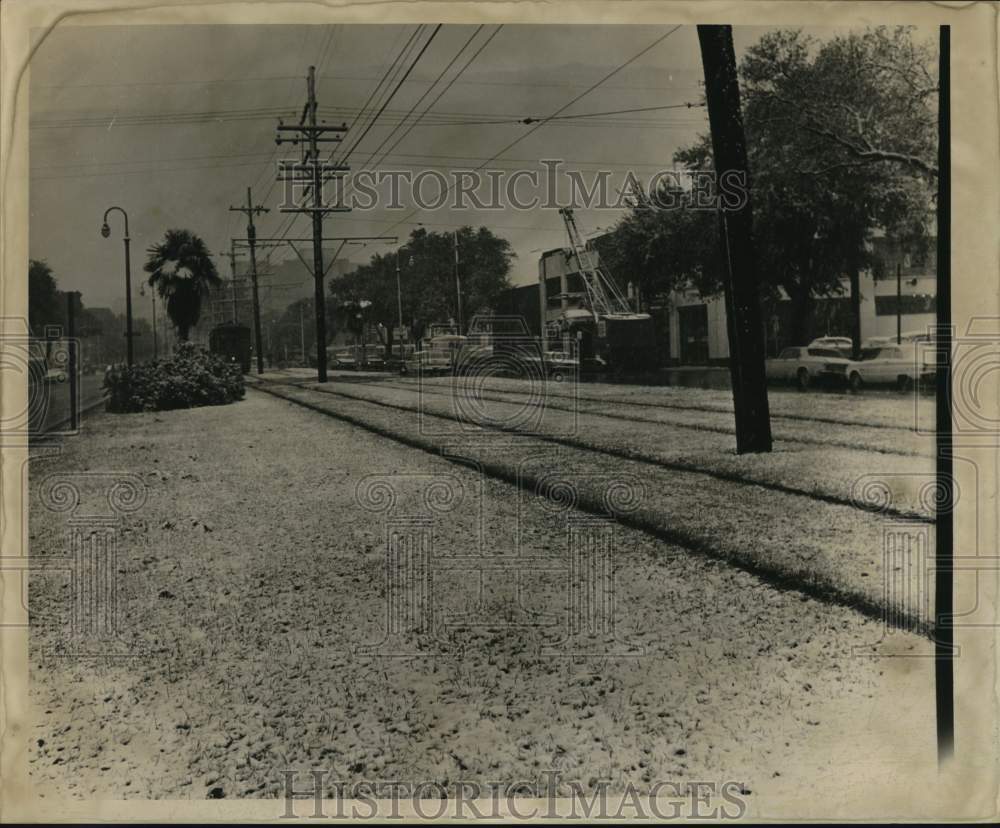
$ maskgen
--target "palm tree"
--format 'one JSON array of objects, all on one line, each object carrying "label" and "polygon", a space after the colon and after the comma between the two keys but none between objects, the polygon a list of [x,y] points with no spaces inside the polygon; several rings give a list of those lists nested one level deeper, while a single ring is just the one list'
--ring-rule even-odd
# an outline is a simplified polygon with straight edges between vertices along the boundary
[{"label": "palm tree", "polygon": [[187,341],[192,327],[198,323],[203,299],[209,295],[210,288],[217,287],[222,284],[204,241],[199,237],[187,230],[172,229],[166,232],[164,240],[148,249],[148,258],[144,268],[150,275],[147,283],[155,288],[164,301],[167,313],[177,331],[179,340]]}]

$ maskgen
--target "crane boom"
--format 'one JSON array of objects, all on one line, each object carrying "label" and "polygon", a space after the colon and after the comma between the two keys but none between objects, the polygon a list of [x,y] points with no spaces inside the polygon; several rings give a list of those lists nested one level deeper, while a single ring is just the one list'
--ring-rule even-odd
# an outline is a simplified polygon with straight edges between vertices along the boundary
[{"label": "crane boom", "polygon": [[579,273],[585,287],[591,311],[596,319],[619,314],[629,314],[633,312],[626,299],[599,260],[596,251],[587,246],[578,228],[573,209],[562,207],[559,211],[564,221],[570,244],[571,257],[575,260],[575,272]]}]

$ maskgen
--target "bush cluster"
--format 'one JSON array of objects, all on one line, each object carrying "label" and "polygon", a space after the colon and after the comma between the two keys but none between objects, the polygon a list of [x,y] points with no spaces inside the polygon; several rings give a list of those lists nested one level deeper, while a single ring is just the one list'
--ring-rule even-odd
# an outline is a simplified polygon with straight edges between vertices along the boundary
[{"label": "bush cluster", "polygon": [[104,386],[108,411],[121,413],[163,410],[227,404],[243,398],[245,389],[241,367],[190,343],[181,343],[172,358],[129,367],[122,365],[112,366],[105,375]]}]

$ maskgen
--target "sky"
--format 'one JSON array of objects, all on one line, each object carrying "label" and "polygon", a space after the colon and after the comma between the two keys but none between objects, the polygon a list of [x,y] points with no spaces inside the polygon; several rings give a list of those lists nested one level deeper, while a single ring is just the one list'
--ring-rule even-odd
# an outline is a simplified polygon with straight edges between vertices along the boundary
[{"label": "sky", "polygon": [[[47,260],[63,290],[81,290],[85,306],[122,307],[124,292],[120,216],[113,215],[110,240],[99,233],[104,210],[114,204],[127,210],[132,243],[133,298],[142,316],[136,293],[146,249],[170,228],[185,227],[202,237],[213,252],[228,250],[232,236],[245,236],[245,218],[228,207],[245,204],[247,187],[271,211],[257,219],[259,237],[279,235],[291,218],[277,210],[282,188],[274,184],[276,158],[293,157],[296,150],[273,143],[278,116],[296,123],[305,101],[307,66],[316,65],[320,118],[351,124],[415,29],[413,25],[60,27],[47,35],[30,66],[30,257]],[[567,108],[568,103],[667,33],[671,26],[504,26],[486,43],[496,26],[443,25],[347,162],[360,165],[387,139],[383,152],[402,136],[401,120],[440,77],[407,124],[455,77],[455,82],[379,166],[403,170],[475,168],[523,136],[490,166],[511,171],[522,166],[539,170],[538,158],[559,159],[588,174],[607,166],[619,180],[627,167],[643,175],[672,167],[672,154],[707,131],[707,114],[702,107],[607,115],[596,113],[701,102],[703,76],[695,28],[684,26]],[[516,254],[511,275],[515,285],[536,281],[539,253],[568,243],[556,209],[486,211],[471,209],[416,212],[384,209],[330,215],[324,223],[325,235],[399,235],[401,243],[418,222],[435,232],[482,224],[509,240]],[[579,210],[577,219],[585,234],[613,225],[621,210]],[[361,262],[393,245],[345,246],[341,257]],[[549,122],[537,129],[515,121],[559,112],[589,117]],[[764,32],[760,29],[736,29],[737,57]],[[291,238],[310,235],[309,219],[301,215],[287,232]],[[262,261],[295,258],[286,247],[264,251]],[[433,29],[427,26],[404,61],[408,67]],[[338,152],[350,147],[366,126],[362,118]],[[228,276],[228,261],[219,257],[220,272]],[[485,46],[461,74],[468,58]]]}]

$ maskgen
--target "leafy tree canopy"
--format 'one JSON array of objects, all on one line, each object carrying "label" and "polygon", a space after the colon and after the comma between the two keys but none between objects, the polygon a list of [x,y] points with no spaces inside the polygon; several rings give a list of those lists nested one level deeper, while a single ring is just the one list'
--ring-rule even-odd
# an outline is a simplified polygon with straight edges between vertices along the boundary
[{"label": "leafy tree canopy", "polygon": [[[404,322],[414,337],[419,337],[428,324],[457,318],[455,275],[455,236],[451,233],[428,232],[425,228],[416,228],[398,252],[376,253],[368,263],[343,276],[330,280],[329,289],[341,325],[352,325],[358,303],[365,301],[372,303],[365,310],[366,320],[382,324],[389,332],[399,323],[396,271],[398,261],[400,276],[399,280]],[[475,315],[492,311],[502,291],[509,287],[509,273],[514,254],[507,240],[495,235],[484,226],[477,229],[467,226],[458,229],[459,273],[462,288],[463,316],[466,323]]]}]

